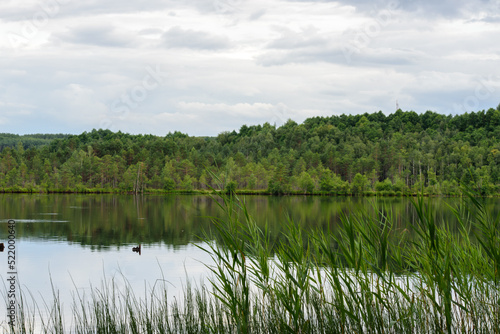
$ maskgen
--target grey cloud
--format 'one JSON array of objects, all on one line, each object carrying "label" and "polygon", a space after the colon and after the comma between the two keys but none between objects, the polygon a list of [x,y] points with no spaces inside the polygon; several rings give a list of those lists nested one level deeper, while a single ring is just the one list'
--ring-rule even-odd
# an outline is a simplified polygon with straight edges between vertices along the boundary
[{"label": "grey cloud", "polygon": [[[73,17],[88,16],[112,13],[134,13],[141,12],[162,11],[167,9],[191,7],[202,13],[230,14],[238,10],[246,0],[156,0],[131,0],[127,1],[115,0],[102,1],[98,0],[77,1],[61,0],[42,0],[29,5],[13,1],[0,3],[0,19],[7,21],[30,20],[38,13],[44,13],[51,17]],[[357,10],[368,14],[392,8],[396,8],[419,15],[432,16],[436,15],[447,17],[467,16],[468,14],[483,11],[498,12],[500,5],[498,0],[417,0],[413,1],[395,0],[287,0],[291,2],[334,2],[349,6],[354,6]],[[251,14],[249,19],[254,20],[264,14],[266,10],[262,9]]]},{"label": "grey cloud", "polygon": [[293,2],[336,2],[344,5],[356,7],[357,11],[368,13],[374,13],[392,8],[414,13],[417,15],[427,16],[456,17],[467,17],[470,13],[479,12],[486,9],[499,9],[499,0],[416,0],[412,1],[400,0],[287,0]]},{"label": "grey cloud", "polygon": [[400,66],[404,66],[413,65],[417,63],[419,59],[423,59],[423,55],[411,50],[391,49],[369,49],[364,52],[360,53],[352,59],[352,63],[356,65],[373,66],[381,66],[385,65],[393,67]]},{"label": "grey cloud", "polygon": [[129,35],[123,34],[117,29],[112,26],[105,25],[107,26],[87,26],[74,28],[67,32],[63,33],[55,34],[54,37],[66,42],[77,44],[84,44],[111,47],[126,47],[132,45],[134,39]]},{"label": "grey cloud", "polygon": [[165,45],[170,48],[184,48],[206,50],[216,50],[225,49],[230,46],[229,40],[224,36],[213,35],[206,32],[186,29],[176,26],[165,32],[162,37]]},{"label": "grey cloud", "polygon": [[244,0],[150,0],[146,1],[142,0],[108,0],[104,1],[100,0],[73,1],[69,0],[40,0],[28,5],[24,5],[18,2],[0,2],[0,19],[7,21],[19,21],[30,20],[37,14],[44,13],[50,18],[57,16],[61,18],[66,17],[73,17],[90,16],[113,13],[131,13],[161,11],[168,10],[174,8],[182,8],[191,7],[202,13],[213,13],[226,14],[237,9],[237,5]]},{"label": "grey cloud", "polygon": [[[466,77],[478,75],[500,74],[497,66],[500,49],[496,42],[499,10],[492,1],[471,0],[402,2],[378,34],[363,43],[358,37],[374,22],[390,1],[339,0],[335,3],[312,3],[268,2],[264,11],[260,3],[243,0],[105,0],[72,1],[67,1],[29,48],[19,47],[14,53],[5,40],[2,53],[4,67],[0,67],[0,99],[14,116],[0,115],[10,132],[64,132],[79,133],[99,125],[103,117],[112,118],[114,130],[141,133],[164,133],[167,123],[170,130],[213,134],[256,119],[243,114],[233,117],[234,122],[219,129],[207,111],[177,110],[178,101],[202,102],[210,105],[250,103],[276,104],[283,101],[293,110],[302,110],[292,118],[298,121],[313,109],[315,115],[332,112],[353,113],[378,110],[393,111],[397,99],[403,109],[447,111],[452,112],[470,96],[475,97],[476,82]],[[148,65],[156,68],[157,64],[168,77],[156,90],[148,92],[147,98],[126,115],[114,113],[111,103],[142,83]],[[0,1],[0,22],[5,31],[20,24],[4,24],[17,19],[30,20],[41,4],[59,0]],[[199,57],[182,57],[186,49],[236,51],[233,57],[220,57],[217,52],[204,52],[201,64]],[[499,86],[495,85],[490,97],[467,109],[481,109],[498,105]],[[237,24],[229,39],[219,28],[233,29],[227,22],[233,14]],[[343,26],[324,21],[342,14]],[[339,13],[337,4],[355,6],[357,13],[343,9]],[[167,110],[176,112],[176,118],[166,115],[153,119]],[[45,39],[52,32],[51,45]],[[30,113],[30,123],[22,112]],[[92,116],[86,117],[87,110],[93,110]],[[183,26],[187,24],[199,22],[198,26]],[[103,47],[89,49],[88,44]],[[36,4],[24,8],[23,3]],[[81,115],[88,118],[83,123]],[[474,24],[480,21],[490,24]]]},{"label": "grey cloud", "polygon": [[356,43],[356,32],[351,32],[340,34],[318,34],[314,27],[310,27],[298,32],[292,31],[288,29],[278,28],[281,32],[280,37],[268,43],[267,48],[269,51],[264,53],[257,58],[257,64],[264,66],[269,66],[282,65],[290,63],[313,63],[322,62],[351,66],[394,65],[392,66],[409,65],[415,62],[416,55],[410,50],[399,49],[386,47],[377,47],[366,45],[359,45]]},{"label": "grey cloud", "polygon": [[[406,108],[416,108],[420,113],[429,110],[438,111],[444,114],[459,114],[473,111],[486,110],[491,107],[495,107],[498,103],[498,101],[493,94],[486,99],[475,99],[475,93],[473,88],[469,89],[443,89],[436,91],[425,89],[419,90],[414,87],[402,89],[403,96],[405,94],[412,97],[415,102],[413,103],[407,103]],[[399,104],[404,106],[405,102]]]},{"label": "grey cloud", "polygon": [[249,16],[249,20],[252,21],[254,21],[259,19],[266,14],[267,10],[265,9],[261,9],[254,12]]},{"label": "grey cloud", "polygon": [[472,22],[477,22],[494,23],[500,23],[500,16],[487,16],[480,19],[476,19],[469,21]]},{"label": "grey cloud", "polygon": [[50,17],[80,16],[113,13],[122,13],[148,11],[164,9],[173,0],[151,0],[146,2],[139,0],[122,1],[116,0],[109,0],[105,2],[98,0],[77,1],[61,0],[42,0],[34,2],[32,5],[21,5],[17,3],[5,3],[0,5],[0,18],[7,21],[31,20],[33,16],[40,13],[44,13]]},{"label": "grey cloud", "polygon": [[318,35],[314,27],[310,27],[300,32],[296,32],[288,29],[284,29],[280,28],[281,32],[281,36],[268,44],[266,48],[275,49],[294,49],[315,46],[328,45],[328,39],[324,37]]},{"label": "grey cloud", "polygon": [[256,60],[257,64],[263,66],[276,66],[294,63],[313,63],[317,62],[338,63],[346,62],[342,54],[341,50],[333,48],[329,49],[326,48],[321,50],[317,49],[314,50],[310,49],[287,51],[273,51],[262,54]]},{"label": "grey cloud", "polygon": [[275,51],[266,53],[260,56],[256,60],[257,64],[264,66],[275,66],[296,63],[316,63],[320,62],[337,64],[348,66],[405,66],[415,64],[419,57],[411,51],[407,51],[390,49],[368,49],[361,52],[350,53],[350,51],[337,46],[332,46],[321,49],[317,48],[286,51]]},{"label": "grey cloud", "polygon": [[141,35],[154,35],[163,34],[163,30],[154,28],[150,28],[146,29],[140,30],[138,34]]}]

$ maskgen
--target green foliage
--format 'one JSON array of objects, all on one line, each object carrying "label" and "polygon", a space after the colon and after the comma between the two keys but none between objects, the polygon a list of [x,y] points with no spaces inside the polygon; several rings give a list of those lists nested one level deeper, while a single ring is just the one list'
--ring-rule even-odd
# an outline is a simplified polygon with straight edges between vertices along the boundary
[{"label": "green foliage", "polygon": [[395,180],[394,184],[392,184],[392,189],[397,193],[404,193],[406,192],[408,187],[406,185],[404,181],[404,180],[399,177],[396,177]]},{"label": "green foliage", "polygon": [[256,176],[253,173],[248,177],[247,182],[247,188],[250,189],[254,189],[256,188],[257,180]]},{"label": "green foliage", "polygon": [[399,110],[387,116],[381,113],[308,118],[301,125],[291,120],[279,128],[269,124],[241,127],[239,132],[225,132],[216,137],[192,137],[178,132],[170,133],[163,137],[148,135],[133,135],[105,130],[94,130],[77,135],[34,135],[24,136],[0,134],[0,189],[38,189],[44,191],[87,189],[106,189],[127,191],[194,190],[218,187],[211,176],[204,174],[205,169],[226,171],[228,180],[236,182],[238,191],[267,191],[273,194],[312,193],[318,190],[327,194],[415,194],[422,189],[428,194],[461,194],[456,182],[479,185],[481,195],[498,195],[500,182],[500,111],[492,108],[485,111],[446,116],[429,111],[421,114]]},{"label": "green foliage", "polygon": [[182,189],[189,192],[194,190],[194,185],[195,179],[188,175],[186,175],[180,185]]},{"label": "green foliage", "polygon": [[237,182],[235,181],[231,181],[226,184],[225,189],[226,193],[230,194],[234,194],[236,192],[237,188]]},{"label": "green foliage", "polygon": [[[388,191],[392,191],[393,189],[393,185],[391,180],[389,179],[387,179],[382,182],[377,182],[375,186],[375,190],[378,192]],[[401,191],[400,189],[399,191]]]},{"label": "green foliage", "polygon": [[323,175],[320,180],[320,191],[324,192],[329,193],[333,192],[335,187],[334,180],[328,175]]},{"label": "green foliage", "polygon": [[363,194],[367,187],[368,183],[367,177],[358,173],[355,176],[351,185],[351,192],[356,195],[359,195]]},{"label": "green foliage", "polygon": [[57,134],[40,134],[20,135],[4,133],[0,133],[0,151],[6,147],[10,147],[12,148],[17,147],[18,151],[21,146],[23,149],[36,148],[42,146],[48,145],[55,140],[60,139],[65,139],[71,135]]},{"label": "green foliage", "polygon": [[289,193],[289,180],[287,168],[281,163],[279,163],[276,168],[276,169],[272,178],[269,182],[268,190],[271,194],[276,195],[280,195]]},{"label": "green foliage", "polygon": [[163,189],[167,191],[171,191],[176,189],[176,184],[174,180],[166,177],[164,180],[164,184]]},{"label": "green foliage", "polygon": [[299,177],[299,184],[302,191],[304,191],[304,193],[311,193],[315,190],[315,186],[314,182],[309,173],[308,173],[304,171],[304,172],[301,173]]}]

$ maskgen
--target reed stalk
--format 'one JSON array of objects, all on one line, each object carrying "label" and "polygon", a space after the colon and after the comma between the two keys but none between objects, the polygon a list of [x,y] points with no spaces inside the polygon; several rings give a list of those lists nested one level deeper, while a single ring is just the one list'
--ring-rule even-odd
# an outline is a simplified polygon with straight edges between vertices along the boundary
[{"label": "reed stalk", "polygon": [[197,246],[210,254],[212,262],[206,264],[211,276],[196,289],[188,281],[180,299],[169,297],[165,285],[160,284],[147,291],[144,298],[136,298],[130,286],[118,290],[115,278],[91,289],[90,295],[74,294],[72,309],[74,317],[70,325],[66,322],[58,293],[53,289],[53,305],[47,304],[45,313],[39,311],[37,306],[30,307],[24,293],[15,328],[1,327],[4,333],[33,333],[39,322],[44,333],[500,333],[500,254],[499,217],[493,217],[471,192],[466,203],[453,209],[459,220],[459,225],[453,228],[435,218],[427,202],[421,196],[413,202],[419,221],[402,231],[393,225],[390,211],[346,213],[342,217],[340,226],[334,230],[324,229],[304,231],[290,217],[284,217],[279,239],[273,238],[266,224],[258,224],[247,211],[244,201],[233,194],[221,194],[217,202],[224,214],[223,218],[214,218]]}]

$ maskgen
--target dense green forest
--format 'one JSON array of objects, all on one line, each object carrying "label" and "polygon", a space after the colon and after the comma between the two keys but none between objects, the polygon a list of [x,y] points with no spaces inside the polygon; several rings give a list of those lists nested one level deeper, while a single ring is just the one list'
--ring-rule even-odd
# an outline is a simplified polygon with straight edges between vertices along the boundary
[{"label": "dense green forest", "polygon": [[194,137],[178,132],[170,133],[163,137],[151,135],[134,135],[106,130],[94,130],[77,135],[39,135],[23,136],[0,134],[0,191],[77,191],[132,192],[155,191],[195,191],[209,188],[278,194],[299,193],[348,194],[356,195],[376,193],[390,195],[413,194],[423,189],[426,194],[459,194],[459,183],[474,184],[483,195],[497,195],[500,191],[500,108],[449,116],[429,111],[422,113],[397,111],[387,116],[382,113],[309,118],[300,125],[291,120],[279,127],[268,124],[249,126],[243,125],[238,131],[224,132],[215,137]]},{"label": "dense green forest", "polygon": [[59,134],[41,134],[21,135],[4,133],[0,133],[0,150],[6,147],[15,147],[21,141],[25,149],[35,147],[46,145],[50,143],[53,139],[60,138],[65,138],[69,135]]}]

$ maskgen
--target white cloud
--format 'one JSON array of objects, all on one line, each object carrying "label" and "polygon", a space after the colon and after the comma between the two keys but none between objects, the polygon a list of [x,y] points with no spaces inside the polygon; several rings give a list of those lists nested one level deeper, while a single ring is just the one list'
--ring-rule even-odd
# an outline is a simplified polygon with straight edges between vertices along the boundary
[{"label": "white cloud", "polygon": [[164,33],[162,37],[165,44],[168,48],[186,48],[204,50],[215,50],[228,48],[230,44],[228,38],[224,36],[213,35],[203,31],[196,31],[175,26]]},{"label": "white cloud", "polygon": [[52,119],[62,123],[70,124],[75,123],[83,126],[90,127],[100,121],[107,110],[107,106],[103,103],[99,101],[93,88],[87,87],[83,85],[71,83],[62,89],[53,91],[50,97],[54,104],[58,104],[58,108],[47,111],[47,113]]},{"label": "white cloud", "polygon": [[[402,108],[423,113],[428,109],[445,113],[461,112],[456,104],[481,109],[498,106],[498,85],[491,84],[492,93],[475,96],[482,78],[499,77],[500,46],[495,42],[500,29],[498,17],[500,1],[481,0],[392,2],[381,1],[190,0],[117,1],[22,0],[0,2],[0,104],[1,132],[65,132],[78,133],[103,126],[134,133],[163,133],[178,130],[191,134],[210,135],[268,121],[280,124],[283,113],[298,122],[312,116],[380,111],[393,112],[397,99]],[[132,106],[120,114],[112,109],[113,102],[136,93]],[[162,74],[161,84],[146,80],[147,68],[159,68]]]},{"label": "white cloud", "polygon": [[60,39],[64,43],[86,44],[104,47],[126,47],[136,45],[137,43],[135,36],[130,33],[126,33],[109,24],[99,25],[92,25],[82,26],[71,29],[68,31],[60,34],[54,33],[55,37]]}]

